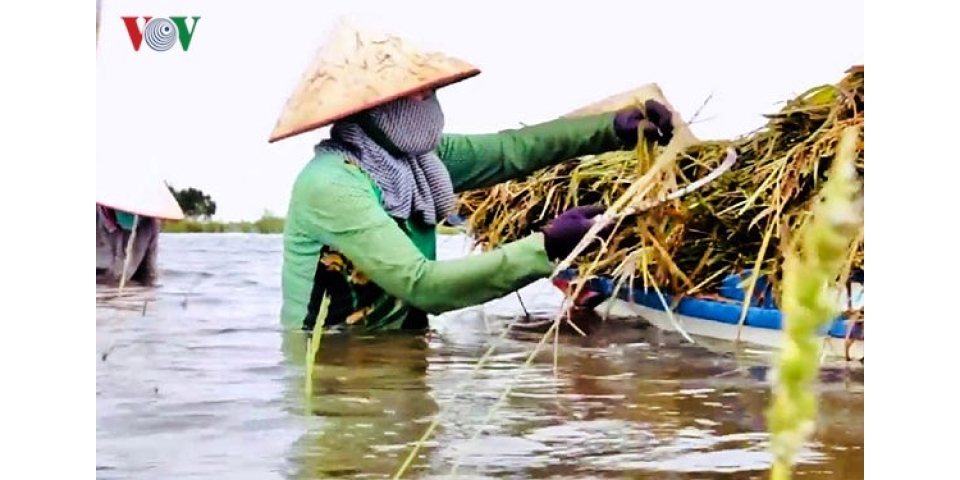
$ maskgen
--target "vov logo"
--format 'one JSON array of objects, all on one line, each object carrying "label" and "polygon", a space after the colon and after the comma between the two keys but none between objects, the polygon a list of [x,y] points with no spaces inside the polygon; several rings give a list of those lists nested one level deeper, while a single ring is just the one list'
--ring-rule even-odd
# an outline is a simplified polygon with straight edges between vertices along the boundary
[{"label": "vov logo", "polygon": [[[121,17],[127,30],[134,51],[140,51],[142,44],[146,44],[149,48],[157,52],[164,52],[170,50],[178,41],[185,52],[189,50],[200,16],[187,17],[183,16],[162,17],[131,17]],[[192,26],[188,27],[188,18],[192,20]],[[139,22],[143,18],[143,24],[142,31]]]}]

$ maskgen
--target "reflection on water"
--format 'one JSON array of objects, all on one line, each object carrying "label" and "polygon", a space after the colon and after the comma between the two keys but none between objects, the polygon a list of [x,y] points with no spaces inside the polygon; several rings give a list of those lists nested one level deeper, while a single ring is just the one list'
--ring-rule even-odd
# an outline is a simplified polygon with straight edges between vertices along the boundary
[{"label": "reflection on water", "polygon": [[[153,291],[131,291],[122,298],[108,299],[109,290],[98,288],[97,477],[105,479],[166,478],[390,478],[438,414],[439,424],[408,471],[407,478],[766,478],[769,459],[763,413],[769,398],[765,354],[724,351],[725,345],[691,345],[674,336],[635,325],[605,323],[590,338],[565,337],[558,343],[554,375],[554,342],[549,342],[527,368],[522,368],[540,337],[532,333],[499,338],[506,321],[521,309],[514,295],[480,309],[468,309],[439,317],[430,336],[390,335],[373,337],[323,336],[313,398],[305,400],[303,385],[304,334],[278,331],[280,238],[272,235],[164,235],[161,240],[162,285]],[[863,478],[863,372],[828,370],[821,377],[821,423],[799,466],[801,478]],[[546,313],[557,303],[556,293],[545,282],[523,290],[521,299],[529,310]],[[459,255],[462,246],[452,239],[440,247],[449,255]],[[491,344],[497,347],[482,369],[475,366]]]}]

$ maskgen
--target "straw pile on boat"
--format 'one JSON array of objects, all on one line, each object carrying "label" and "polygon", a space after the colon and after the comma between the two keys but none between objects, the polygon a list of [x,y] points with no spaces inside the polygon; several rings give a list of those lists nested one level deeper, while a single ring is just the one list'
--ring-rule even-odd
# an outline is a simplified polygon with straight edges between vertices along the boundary
[{"label": "straw pile on boat", "polygon": [[[574,264],[584,276],[604,275],[622,279],[631,278],[670,293],[681,295],[709,294],[726,275],[750,269],[776,283],[782,264],[781,250],[806,217],[833,158],[843,128],[864,123],[864,74],[862,65],[851,68],[838,84],[816,87],[788,102],[780,112],[768,115],[766,127],[731,141],[699,141],[690,135],[673,141],[667,148],[676,150],[675,157],[643,198],[655,198],[702,177],[721,164],[727,147],[733,146],[740,157],[732,169],[713,182],[688,195],[623,220],[609,238],[606,249],[580,256]],[[468,218],[468,227],[484,250],[522,237],[539,228],[556,215],[573,206],[597,203],[612,205],[652,164],[651,158],[633,151],[621,151],[571,160],[533,173],[528,178],[462,194],[459,213]],[[858,238],[849,248],[847,268],[863,270],[863,225]],[[863,136],[859,137],[857,171],[863,176]]]}]

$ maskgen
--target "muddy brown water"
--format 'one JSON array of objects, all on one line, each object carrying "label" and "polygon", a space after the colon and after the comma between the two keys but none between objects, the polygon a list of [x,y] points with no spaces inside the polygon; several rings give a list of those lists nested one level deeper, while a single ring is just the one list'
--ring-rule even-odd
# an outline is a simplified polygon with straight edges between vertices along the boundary
[{"label": "muddy brown water", "polygon": [[[132,289],[125,298],[111,298],[111,291],[98,287],[97,348],[97,479],[258,479],[391,478],[434,419],[440,420],[403,478],[616,478],[727,479],[767,478],[770,463],[764,417],[769,395],[769,353],[698,339],[691,345],[678,336],[642,327],[641,322],[606,323],[588,338],[567,335],[545,345],[529,366],[523,367],[541,336],[531,333],[501,336],[504,326],[522,311],[516,296],[435,318],[431,335],[324,336],[312,399],[304,397],[304,335],[279,331],[281,237],[269,235],[163,235],[161,241],[162,285],[148,291]],[[823,370],[820,383],[820,420],[816,434],[799,459],[798,479],[863,479],[863,369],[831,368]],[[536,316],[549,316],[560,300],[552,286],[541,282],[521,291],[522,303]],[[444,237],[439,245],[445,257],[463,254],[462,238]],[[493,344],[496,348],[481,369],[477,362]]]}]

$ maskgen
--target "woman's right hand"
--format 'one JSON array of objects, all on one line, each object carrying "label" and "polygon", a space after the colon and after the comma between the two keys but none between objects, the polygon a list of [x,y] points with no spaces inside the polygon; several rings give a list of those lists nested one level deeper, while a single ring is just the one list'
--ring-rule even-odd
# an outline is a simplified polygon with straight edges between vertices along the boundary
[{"label": "woman's right hand", "polygon": [[[594,224],[594,218],[605,211],[606,207],[598,205],[576,207],[566,211],[551,221],[543,230],[545,249],[549,258],[553,261],[567,257],[579,243]],[[600,231],[600,236],[606,236],[613,227],[613,222]]]}]

